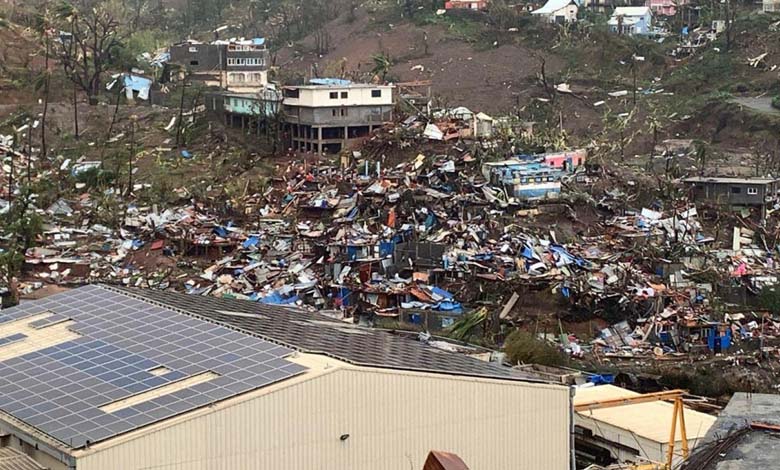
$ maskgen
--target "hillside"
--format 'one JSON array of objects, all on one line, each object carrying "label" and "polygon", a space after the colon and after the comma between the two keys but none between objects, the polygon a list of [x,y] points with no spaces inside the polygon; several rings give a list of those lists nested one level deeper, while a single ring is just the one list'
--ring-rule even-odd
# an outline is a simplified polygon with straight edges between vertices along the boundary
[{"label": "hillside", "polygon": [[[465,106],[491,113],[507,113],[516,105],[518,97],[529,94],[528,86],[538,72],[539,63],[531,49],[516,45],[514,41],[492,44],[479,44],[464,35],[468,32],[478,35],[485,22],[484,15],[475,14],[473,20],[464,19],[448,22],[444,19],[426,24],[404,21],[399,24],[377,24],[381,21],[364,9],[360,9],[352,22],[346,13],[325,26],[330,33],[330,48],[326,54],[320,56],[315,52],[315,39],[312,35],[290,47],[280,49],[278,64],[302,74],[311,74],[315,67],[319,73],[338,72],[343,68],[352,73],[356,72],[369,77],[373,66],[372,55],[385,54],[391,58],[393,65],[388,76],[402,82],[428,80],[432,81],[432,91],[442,102],[454,106]],[[547,59],[547,73],[558,73],[563,65],[563,60],[551,54]]]}]

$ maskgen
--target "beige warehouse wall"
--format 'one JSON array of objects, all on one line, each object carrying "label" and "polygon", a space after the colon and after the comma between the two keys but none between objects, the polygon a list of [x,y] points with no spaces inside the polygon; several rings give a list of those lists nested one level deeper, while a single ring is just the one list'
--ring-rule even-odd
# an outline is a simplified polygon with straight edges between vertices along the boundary
[{"label": "beige warehouse wall", "polygon": [[[475,470],[517,470],[524,469],[565,470],[569,468],[569,390],[560,387],[387,371],[338,367],[326,370],[309,380],[282,387],[228,407],[214,407],[212,412],[188,419],[183,417],[177,425],[146,432],[92,449],[78,459],[77,470],[232,470],[251,469],[296,470],[314,469],[323,470],[390,470],[421,469],[428,450],[435,449],[456,452]],[[338,438],[346,433],[350,437],[343,441]]]}]

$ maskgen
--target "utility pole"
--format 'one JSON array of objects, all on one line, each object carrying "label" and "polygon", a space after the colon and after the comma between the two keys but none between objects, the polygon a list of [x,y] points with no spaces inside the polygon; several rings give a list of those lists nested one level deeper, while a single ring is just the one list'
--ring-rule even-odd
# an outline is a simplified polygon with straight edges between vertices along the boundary
[{"label": "utility pole", "polygon": [[14,173],[14,169],[13,158],[14,154],[10,153],[8,156],[9,167],[10,167],[8,183],[8,198],[9,204],[11,203],[13,194]]},{"label": "utility pole", "polygon": [[180,99],[180,105],[178,119],[177,123],[176,142],[176,148],[178,149],[180,144],[181,136],[183,113],[184,99],[185,95],[185,91],[187,84],[187,79],[186,74],[182,83],[182,87]]},{"label": "utility pole", "polygon": [[108,130],[105,141],[101,150],[100,163],[100,169],[102,170],[104,166],[105,151],[111,136],[118,112],[121,92],[124,88],[124,74],[120,74],[115,83],[116,88],[117,86],[116,102],[114,112]]},{"label": "utility pole", "polygon": [[135,144],[135,140],[136,124],[138,118],[135,114],[130,117],[131,123],[130,150],[128,162],[129,167],[128,170],[128,186],[127,195],[130,196],[133,190],[133,161],[136,150]]},{"label": "utility pole", "polygon": [[75,82],[73,82],[73,96],[74,118],[74,129],[75,135],[74,133],[75,140],[79,140],[79,133],[78,112],[77,91],[77,87]]},{"label": "utility pole", "polygon": [[633,104],[635,108],[637,104],[637,77],[636,64],[637,60],[635,54],[632,58],[631,68],[632,72],[633,84]]}]

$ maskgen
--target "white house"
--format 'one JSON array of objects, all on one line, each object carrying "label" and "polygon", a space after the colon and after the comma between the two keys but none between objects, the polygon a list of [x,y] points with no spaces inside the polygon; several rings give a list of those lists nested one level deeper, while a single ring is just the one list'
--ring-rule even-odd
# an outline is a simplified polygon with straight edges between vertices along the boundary
[{"label": "white house", "polygon": [[577,15],[579,7],[577,0],[548,0],[546,4],[541,8],[532,12],[532,14],[546,19],[548,22],[560,24],[575,22],[577,19]]},{"label": "white house", "polygon": [[634,35],[646,35],[650,33],[653,17],[651,8],[646,6],[640,7],[616,7],[608,23],[610,31],[617,34]]},{"label": "white house", "polygon": [[284,87],[283,109],[292,146],[295,150],[319,153],[338,153],[352,142],[368,137],[373,130],[391,119],[394,103],[393,92],[394,86],[352,83],[346,80],[328,79],[314,79],[308,85]]},{"label": "white house", "polygon": [[763,13],[780,13],[780,0],[763,0]]}]

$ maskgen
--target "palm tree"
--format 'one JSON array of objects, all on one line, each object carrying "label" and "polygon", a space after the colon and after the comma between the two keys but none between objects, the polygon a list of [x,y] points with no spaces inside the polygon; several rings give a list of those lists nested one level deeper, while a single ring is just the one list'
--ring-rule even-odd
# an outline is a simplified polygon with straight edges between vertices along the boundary
[{"label": "palm tree", "polygon": [[375,76],[379,76],[384,81],[392,66],[392,62],[389,56],[383,53],[379,53],[372,56],[372,58],[374,65],[372,72]]}]

